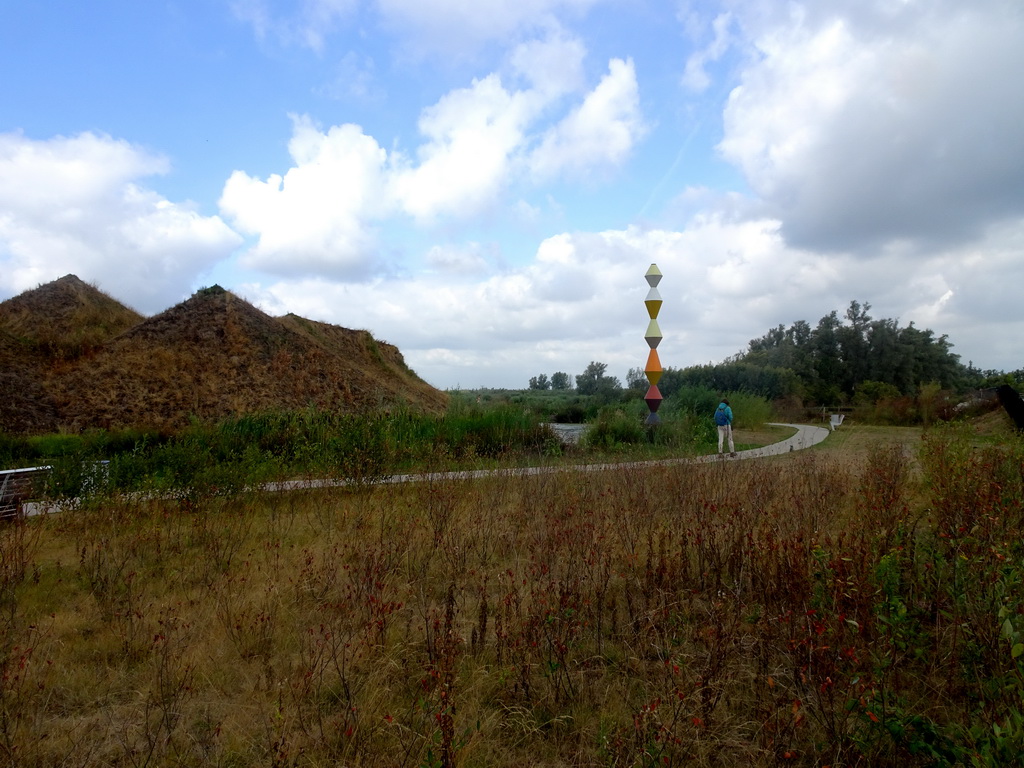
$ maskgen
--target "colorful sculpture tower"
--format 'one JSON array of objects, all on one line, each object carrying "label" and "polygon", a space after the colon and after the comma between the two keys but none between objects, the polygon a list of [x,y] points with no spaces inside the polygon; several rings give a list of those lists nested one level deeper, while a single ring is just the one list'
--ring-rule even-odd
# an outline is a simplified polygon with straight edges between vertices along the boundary
[{"label": "colorful sculpture tower", "polygon": [[652,263],[645,276],[650,288],[644,303],[647,309],[650,320],[645,336],[650,350],[644,371],[650,386],[644,398],[650,412],[645,423],[651,426],[659,424],[660,419],[657,413],[663,399],[657,385],[663,371],[657,351],[658,346],[662,339],[662,334],[657,322],[657,318],[663,302],[657,287],[663,277],[656,264]]}]

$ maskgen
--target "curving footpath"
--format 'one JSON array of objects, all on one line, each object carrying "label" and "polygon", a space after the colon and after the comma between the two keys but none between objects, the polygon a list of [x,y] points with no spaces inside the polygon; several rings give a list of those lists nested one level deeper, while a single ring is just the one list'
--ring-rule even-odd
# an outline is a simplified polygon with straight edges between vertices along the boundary
[{"label": "curving footpath", "polygon": [[[481,470],[471,470],[395,475],[379,480],[376,484],[397,484],[402,483],[477,479],[487,477],[522,477],[573,471],[582,472],[598,472],[616,469],[674,465],[692,462],[699,463],[748,459],[779,455],[811,447],[825,440],[830,431],[826,428],[808,425],[772,423],[768,426],[782,426],[798,430],[787,439],[770,445],[737,452],[736,457],[714,454],[697,457],[629,462]],[[340,479],[307,479],[271,483],[264,486],[267,491],[280,491],[334,487],[349,485],[351,481]]]},{"label": "curving footpath", "polygon": [[[456,471],[395,475],[379,480],[374,484],[398,484],[403,483],[477,479],[487,477],[522,477],[573,471],[582,472],[598,472],[618,469],[676,465],[686,463],[703,463],[723,461],[734,461],[780,455],[810,447],[825,440],[830,431],[826,428],[808,425],[772,423],[768,426],[780,426],[793,428],[797,431],[785,440],[762,447],[740,451],[734,456],[713,454],[698,457],[629,462],[481,470]],[[305,479],[269,483],[262,486],[262,490],[270,492],[352,486],[353,481],[342,479],[309,478]],[[61,503],[27,502],[21,507],[27,516],[59,511]]]},{"label": "curving footpath", "polygon": [[[804,449],[823,442],[830,433],[829,429],[817,426],[794,424],[770,423],[769,426],[789,427],[798,430],[795,434],[785,440],[765,446],[738,452],[736,457],[725,457],[732,460],[741,459],[757,458],[784,454],[792,451]],[[706,456],[698,457],[695,461],[702,462],[719,460],[717,453]]]}]

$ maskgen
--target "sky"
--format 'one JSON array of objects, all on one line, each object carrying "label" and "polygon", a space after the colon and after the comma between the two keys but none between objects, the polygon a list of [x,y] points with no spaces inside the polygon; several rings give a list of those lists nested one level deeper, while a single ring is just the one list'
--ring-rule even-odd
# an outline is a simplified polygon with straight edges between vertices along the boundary
[{"label": "sky", "polygon": [[530,377],[562,371],[575,376],[596,360],[621,379],[647,361],[646,271],[653,262],[662,270],[661,364],[677,368],[724,361],[773,327],[844,312],[852,300],[870,305],[869,315],[946,334],[963,363],[1004,372],[1024,368],[1024,2],[1016,0],[427,0],[0,0],[0,301],[72,272],[147,316],[158,313],[217,283],[275,316],[289,313],[363,330],[398,347],[418,375],[440,389],[525,388]]}]

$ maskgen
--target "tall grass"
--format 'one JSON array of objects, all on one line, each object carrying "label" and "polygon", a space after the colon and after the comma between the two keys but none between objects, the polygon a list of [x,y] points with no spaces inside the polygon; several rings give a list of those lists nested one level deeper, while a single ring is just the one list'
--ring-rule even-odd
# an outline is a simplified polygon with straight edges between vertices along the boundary
[{"label": "tall grass", "polygon": [[[99,477],[88,476],[88,467],[109,461],[102,478],[111,491],[125,491],[212,488],[224,491],[277,478],[318,475],[371,483],[398,472],[456,463],[464,467],[499,462],[539,461],[567,450],[534,409],[510,402],[478,403],[454,396],[448,411],[440,416],[399,409],[365,414],[345,414],[315,409],[250,414],[212,424],[197,421],[177,433],[93,430],[80,434],[56,434],[22,438],[0,436],[0,463],[6,466],[49,464],[55,467],[51,493],[62,498],[89,493]],[[623,404],[603,407],[595,420],[589,447],[604,451],[620,451],[645,441],[669,448],[700,452],[711,443],[710,407],[698,408],[680,397],[666,402],[664,425],[655,432],[643,429],[646,406],[634,397]],[[749,417],[767,405],[752,398],[740,411]]]},{"label": "tall grass", "polygon": [[[76,495],[70,482],[74,465],[110,461],[108,480],[116,489],[139,489],[148,483],[162,488],[192,482],[220,485],[253,483],[272,476],[328,475],[373,480],[399,471],[457,462],[464,466],[501,460],[536,460],[563,453],[564,448],[545,422],[559,419],[581,420],[590,413],[592,428],[588,447],[604,452],[623,452],[643,442],[692,453],[707,452],[715,437],[711,418],[720,395],[711,391],[693,388],[667,399],[662,409],[663,423],[656,431],[642,427],[648,412],[643,401],[633,395],[610,405],[595,397],[580,405],[579,397],[561,393],[539,399],[559,403],[554,414],[530,399],[521,403],[514,397],[475,401],[473,397],[452,396],[449,410],[440,416],[399,409],[363,414],[345,414],[314,409],[250,414],[212,424],[196,420],[186,428],[173,433],[150,430],[100,430],[21,437],[0,434],[0,467],[60,464],[64,478],[54,492],[60,495]],[[763,398],[741,393],[733,394],[737,426],[760,427],[769,417],[769,405]]]},{"label": "tall grass", "polygon": [[1024,529],[1024,448],[1018,443],[971,451],[957,430],[932,430],[915,456],[884,446],[855,468],[812,452],[760,462],[622,468],[605,472],[496,476],[467,481],[432,474],[420,482],[262,495],[207,486],[188,500],[106,496],[75,511],[0,528],[0,753],[11,765],[356,765],[693,765],[1001,766],[1019,764],[1024,754]]},{"label": "tall grass", "polygon": [[[251,414],[215,424],[196,423],[177,433],[92,431],[77,435],[59,434],[28,438],[0,438],[0,460],[5,466],[53,465],[50,488],[52,496],[66,498],[93,493],[98,480],[111,492],[148,490],[228,493],[235,489],[285,477],[317,476],[345,478],[359,483],[379,481],[398,471],[460,461],[464,465],[519,456],[542,456],[562,450],[557,438],[531,413],[509,405],[485,408],[458,405],[441,417],[406,410],[355,415],[316,410]],[[106,464],[101,475],[92,471],[99,461]]]}]

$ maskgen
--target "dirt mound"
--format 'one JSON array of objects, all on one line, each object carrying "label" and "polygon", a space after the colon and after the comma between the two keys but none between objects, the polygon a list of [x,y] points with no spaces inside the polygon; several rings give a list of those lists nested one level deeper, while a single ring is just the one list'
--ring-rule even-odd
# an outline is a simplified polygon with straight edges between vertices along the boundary
[{"label": "dirt mound", "polygon": [[63,359],[73,359],[96,349],[110,339],[142,321],[142,315],[120,303],[97,288],[84,282],[74,275],[67,275],[59,279],[23,293],[0,304],[0,327],[47,357]]},{"label": "dirt mound", "polygon": [[15,433],[35,433],[53,431],[57,423],[56,409],[44,385],[44,364],[40,355],[30,346],[5,331],[0,329],[0,420],[0,430]]},{"label": "dirt mound", "polygon": [[[218,286],[201,290],[186,301],[148,319],[140,318],[114,335],[114,325],[97,322],[98,313],[65,308],[68,285],[90,299],[86,306],[98,307],[91,292],[105,296],[76,279],[62,278],[66,285],[49,293],[64,302],[55,307],[53,327],[62,333],[33,330],[29,318],[46,312],[46,302],[39,299],[54,283],[36,290],[31,300],[14,305],[33,309],[16,312],[24,342],[12,336],[7,345],[37,350],[15,375],[24,393],[22,400],[49,405],[40,412],[51,416],[49,422],[36,418],[29,423],[0,412],[0,430],[22,432],[58,428],[76,431],[92,427],[113,428],[142,427],[175,430],[195,419],[211,421],[252,412],[315,407],[352,413],[405,405],[415,410],[438,412],[444,408],[448,397],[419,379],[405,364],[399,351],[365,331],[351,330],[294,316],[275,318]],[[102,342],[72,346],[68,340],[83,338],[73,319],[90,319],[91,339],[108,334]],[[108,305],[104,317],[124,317]],[[39,342],[44,337],[60,342]]]}]

